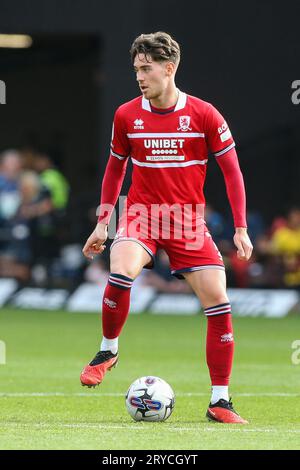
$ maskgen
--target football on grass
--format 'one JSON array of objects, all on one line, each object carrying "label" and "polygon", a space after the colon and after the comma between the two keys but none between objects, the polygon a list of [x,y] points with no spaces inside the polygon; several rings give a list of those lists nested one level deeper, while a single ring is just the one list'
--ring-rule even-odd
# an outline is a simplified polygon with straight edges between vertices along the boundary
[{"label": "football on grass", "polygon": [[164,421],[170,416],[174,408],[175,402],[175,396],[173,391],[169,384],[159,377],[147,376],[135,380],[130,386],[126,395],[126,407],[132,418],[136,421]]}]

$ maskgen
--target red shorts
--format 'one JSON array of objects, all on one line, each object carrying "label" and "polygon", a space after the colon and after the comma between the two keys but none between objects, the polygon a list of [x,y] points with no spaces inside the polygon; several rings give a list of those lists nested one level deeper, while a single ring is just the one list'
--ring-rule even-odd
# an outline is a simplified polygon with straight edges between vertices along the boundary
[{"label": "red shorts", "polygon": [[129,240],[139,243],[148,252],[152,259],[152,261],[144,267],[149,269],[153,268],[155,260],[155,255],[158,249],[163,249],[167,253],[170,263],[171,274],[180,279],[184,279],[183,273],[206,269],[225,269],[222,257],[208,230],[203,218],[201,224],[194,228],[194,231],[188,231],[184,233],[176,232],[174,226],[170,225],[170,234],[162,232],[160,226],[156,233],[150,232],[151,222],[145,219],[138,227],[135,221],[135,217],[131,217],[124,211],[119,220],[117,232],[111,247],[122,241]]}]

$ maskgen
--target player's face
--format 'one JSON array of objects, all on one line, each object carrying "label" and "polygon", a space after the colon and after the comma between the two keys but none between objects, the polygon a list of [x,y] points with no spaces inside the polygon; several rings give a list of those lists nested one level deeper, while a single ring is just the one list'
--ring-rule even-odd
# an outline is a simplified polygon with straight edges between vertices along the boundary
[{"label": "player's face", "polygon": [[171,76],[170,70],[167,62],[159,62],[153,61],[149,55],[146,60],[145,54],[137,54],[134,61],[134,70],[136,74],[136,78],[139,84],[140,89],[144,96],[147,100],[158,98],[164,91],[167,87]]}]

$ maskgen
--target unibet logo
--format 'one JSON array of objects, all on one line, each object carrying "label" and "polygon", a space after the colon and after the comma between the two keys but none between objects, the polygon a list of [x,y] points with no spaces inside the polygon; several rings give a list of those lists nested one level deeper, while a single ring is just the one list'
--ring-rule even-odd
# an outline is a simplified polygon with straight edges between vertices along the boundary
[{"label": "unibet logo", "polygon": [[146,139],[145,138],[144,143],[145,148],[150,149],[148,148],[159,149],[176,149],[180,148],[182,149],[184,145],[184,139]]}]

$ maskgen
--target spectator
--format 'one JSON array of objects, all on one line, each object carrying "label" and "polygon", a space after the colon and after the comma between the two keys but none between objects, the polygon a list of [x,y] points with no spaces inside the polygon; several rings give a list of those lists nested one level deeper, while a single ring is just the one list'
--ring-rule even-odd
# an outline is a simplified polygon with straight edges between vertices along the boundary
[{"label": "spectator", "polygon": [[290,287],[300,287],[300,208],[296,207],[290,210],[287,217],[286,226],[279,227],[273,234],[271,241],[274,254],[281,256],[284,270],[283,278],[285,286]]},{"label": "spectator", "polygon": [[52,202],[53,208],[57,211],[61,211],[65,209],[67,205],[69,196],[69,185],[66,179],[62,173],[55,167],[50,157],[46,153],[42,152],[37,154],[34,163],[34,168],[40,175],[41,180],[43,185],[47,188],[50,194]]},{"label": "spectator", "polygon": [[48,265],[51,261],[58,253],[55,238],[55,227],[53,217],[53,208],[49,192],[46,188],[43,187],[37,174],[31,171],[25,171],[20,178],[20,193],[21,201],[16,215],[13,221],[12,234],[12,243],[15,256],[21,261],[25,263],[32,264],[42,260]]},{"label": "spectator", "polygon": [[284,287],[283,282],[283,268],[280,256],[274,255],[270,238],[266,233],[257,237],[255,245],[255,249],[253,258],[253,262],[250,266],[249,272],[250,276],[249,281],[249,287],[276,288]]},{"label": "spectator", "polygon": [[214,208],[210,205],[206,205],[205,212],[205,220],[207,224],[207,226],[213,238],[216,242],[217,243],[222,239],[224,238],[225,223],[224,219],[221,214],[214,210]]},{"label": "spectator", "polygon": [[108,269],[103,259],[99,258],[93,261],[93,262],[89,264],[84,273],[84,278],[87,282],[96,283],[100,285],[106,285],[107,282],[110,274]]},{"label": "spectator", "polygon": [[22,163],[20,153],[16,150],[8,150],[2,153],[0,161],[0,220],[1,240],[5,243],[7,236],[7,232],[9,229],[10,220],[16,213],[20,202],[19,183],[19,179],[22,169]]},{"label": "spectator", "polygon": [[262,216],[259,211],[253,211],[252,210],[247,212],[248,231],[250,235],[251,240],[255,243],[258,237],[259,237],[264,234],[265,228],[265,224]]},{"label": "spectator", "polygon": [[10,149],[12,150],[7,150],[2,153],[0,157],[1,158],[0,163],[0,190],[6,188],[9,190],[16,190],[18,187],[18,179],[22,170],[22,161],[20,153],[16,150]]}]

